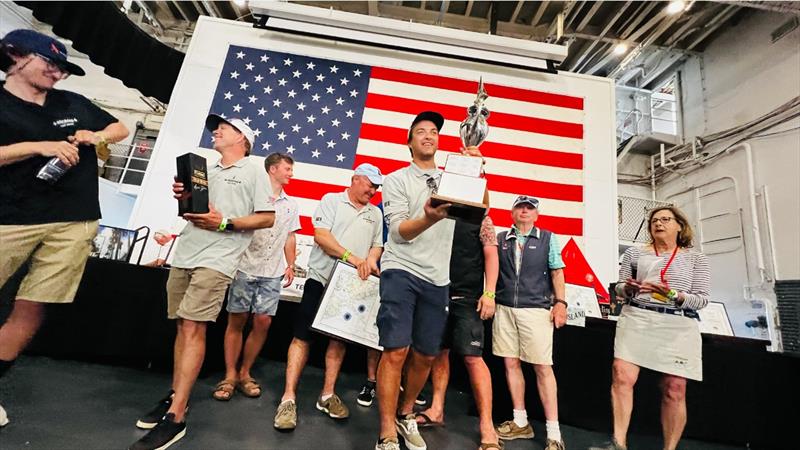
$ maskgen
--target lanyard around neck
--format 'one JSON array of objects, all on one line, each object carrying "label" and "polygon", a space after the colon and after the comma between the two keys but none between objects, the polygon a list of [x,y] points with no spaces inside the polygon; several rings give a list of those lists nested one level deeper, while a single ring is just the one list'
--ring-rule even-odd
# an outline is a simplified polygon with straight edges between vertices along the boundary
[{"label": "lanyard around neck", "polygon": [[[678,250],[677,244],[671,255],[668,261],[660,272],[660,276],[662,283],[666,286],[668,286],[667,280],[665,279],[665,275],[667,270],[672,263],[675,257]],[[656,256],[660,256],[658,251],[655,245],[653,246]]]}]

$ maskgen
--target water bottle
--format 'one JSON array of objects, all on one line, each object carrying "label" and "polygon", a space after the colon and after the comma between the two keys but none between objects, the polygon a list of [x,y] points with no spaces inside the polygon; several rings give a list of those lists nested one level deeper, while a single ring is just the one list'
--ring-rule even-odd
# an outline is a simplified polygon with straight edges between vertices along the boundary
[{"label": "water bottle", "polygon": [[51,184],[55,183],[71,168],[65,164],[57,157],[54,157],[49,160],[47,164],[40,169],[36,177]]}]

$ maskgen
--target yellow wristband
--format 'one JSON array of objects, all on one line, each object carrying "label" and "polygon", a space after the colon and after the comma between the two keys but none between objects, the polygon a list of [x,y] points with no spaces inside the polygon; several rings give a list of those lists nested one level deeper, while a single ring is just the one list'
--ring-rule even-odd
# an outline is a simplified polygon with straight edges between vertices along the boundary
[{"label": "yellow wristband", "polygon": [[483,294],[485,296],[492,299],[495,299],[496,295],[496,293],[491,291],[484,291]]},{"label": "yellow wristband", "polygon": [[344,254],[342,255],[341,260],[343,262],[347,262],[348,259],[351,254],[351,252],[350,250],[346,250]]}]

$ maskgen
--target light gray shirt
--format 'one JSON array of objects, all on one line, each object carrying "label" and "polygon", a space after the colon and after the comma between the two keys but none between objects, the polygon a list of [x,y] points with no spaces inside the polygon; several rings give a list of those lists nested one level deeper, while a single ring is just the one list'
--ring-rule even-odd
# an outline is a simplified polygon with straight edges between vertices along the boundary
[{"label": "light gray shirt", "polygon": [[[209,201],[225,218],[238,218],[258,212],[274,211],[275,209],[269,199],[270,188],[264,167],[246,156],[228,167],[223,167],[218,160],[208,171],[209,187]],[[214,269],[232,278],[242,254],[250,243],[253,232],[227,232],[209,231],[196,227],[190,222],[181,233],[172,264],[176,268],[190,269],[200,267]]]},{"label": "light gray shirt", "polygon": [[[328,193],[323,196],[314,213],[313,220],[314,228],[328,229],[339,244],[356,256],[366,258],[371,248],[382,247],[383,218],[381,212],[376,206],[369,204],[359,208],[351,202],[346,191],[339,193]],[[309,259],[309,277],[326,285],[328,280],[337,259],[325,253],[319,245],[315,244],[312,249]]]},{"label": "light gray shirt", "polygon": [[450,283],[449,274],[451,252],[455,222],[449,219],[441,220],[410,241],[403,238],[399,232],[399,224],[405,220],[421,217],[424,213],[424,206],[433,191],[427,181],[430,177],[438,184],[442,172],[437,169],[422,169],[412,162],[408,167],[396,171],[385,177],[383,187],[383,203],[385,220],[389,229],[388,237],[381,262],[381,270],[398,269],[406,271],[437,286],[444,286]]}]

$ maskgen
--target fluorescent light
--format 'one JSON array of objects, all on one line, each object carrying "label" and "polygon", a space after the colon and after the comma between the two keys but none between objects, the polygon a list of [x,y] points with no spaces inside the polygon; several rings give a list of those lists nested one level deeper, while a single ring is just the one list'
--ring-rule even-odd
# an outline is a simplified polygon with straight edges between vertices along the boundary
[{"label": "fluorescent light", "polygon": [[621,55],[625,54],[628,50],[628,45],[624,42],[619,42],[613,49],[613,53],[617,55]]},{"label": "fluorescent light", "polygon": [[666,10],[667,14],[673,15],[683,11],[686,9],[686,2],[682,0],[673,0],[667,5]]}]

